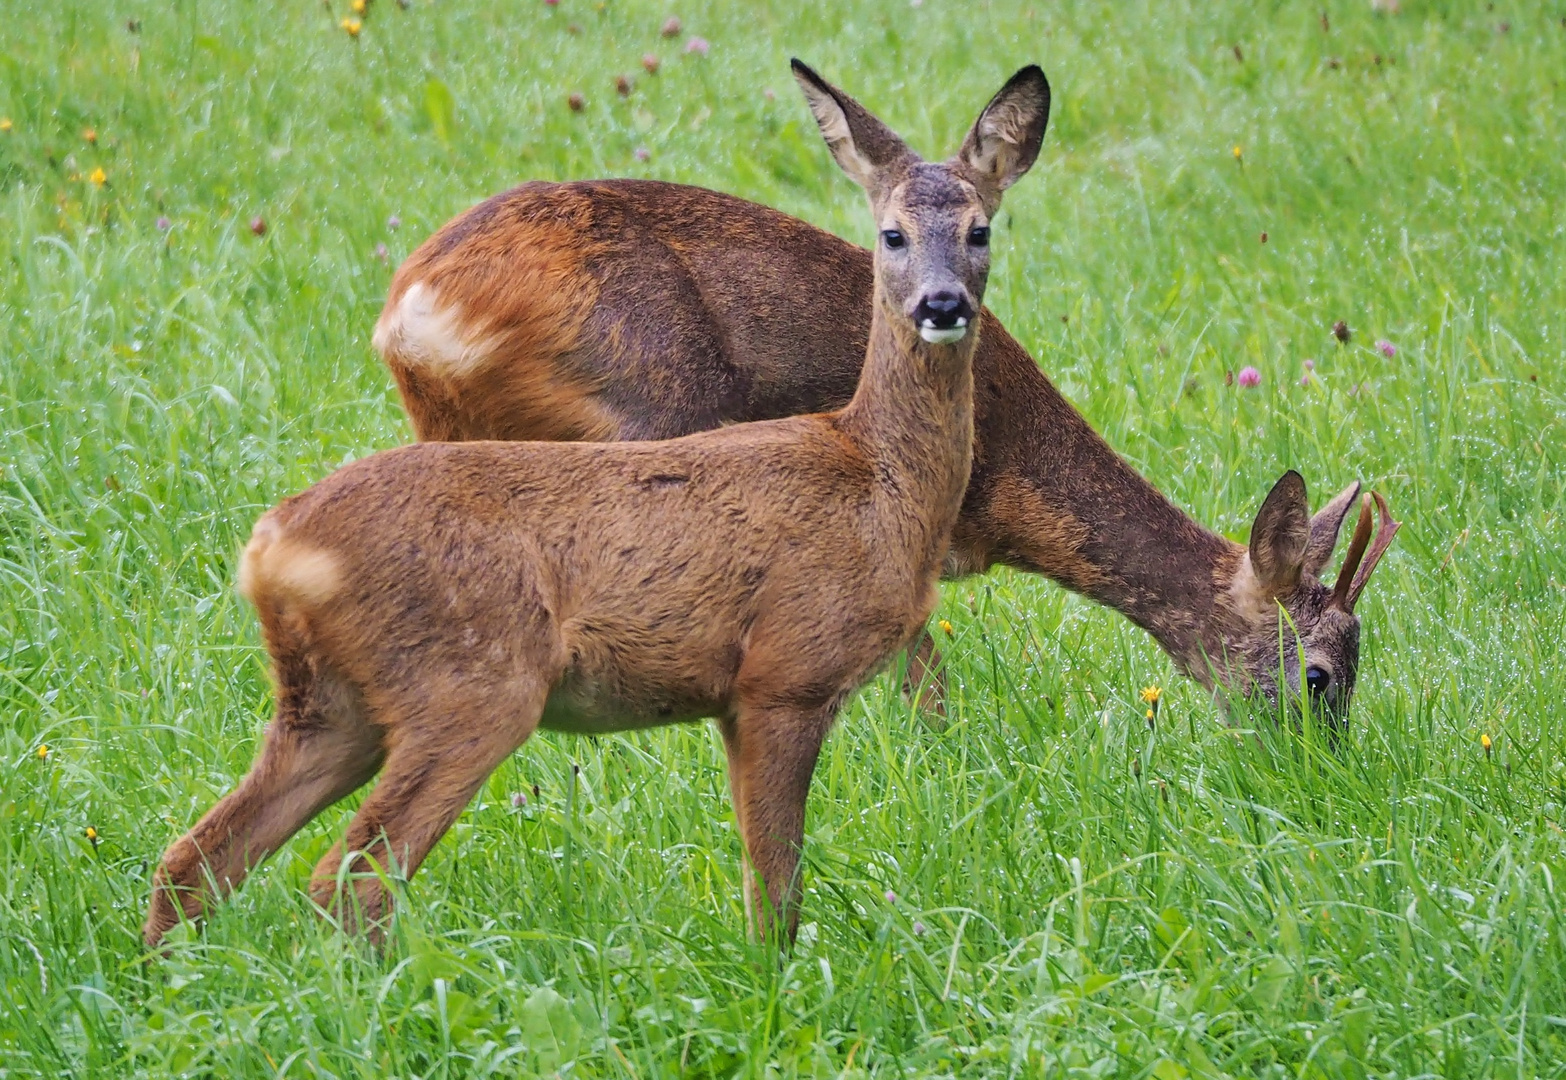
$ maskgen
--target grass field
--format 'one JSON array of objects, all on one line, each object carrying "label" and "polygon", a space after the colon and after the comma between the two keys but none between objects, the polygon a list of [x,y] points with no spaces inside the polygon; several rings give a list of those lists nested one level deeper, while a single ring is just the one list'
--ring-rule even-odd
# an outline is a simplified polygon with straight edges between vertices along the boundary
[{"label": "grass field", "polygon": [[[346,0],[248,3],[0,0],[0,793],[0,1076],[599,1076],[1566,1077],[1566,168],[1566,7],[1555,0],[1405,1],[1398,16],[1356,0],[1317,3],[701,3],[378,0],[352,38]],[[1268,724],[1241,738],[1138,630],[1039,579],[1001,572],[944,587],[954,715],[936,731],[879,679],[851,704],[825,750],[811,798],[803,935],[781,970],[746,943],[722,750],[709,726],[592,740],[543,735],[505,763],[408,889],[392,947],[377,955],[317,919],[300,887],[346,821],[346,806],[322,815],[164,963],[146,966],[139,936],[152,859],[246,770],[271,704],[253,615],[231,590],[237,549],[260,511],[346,461],[411,437],[368,336],[396,262],[458,210],[521,179],[647,176],[699,183],[764,201],[863,242],[870,230],[860,195],[830,162],[785,67],[801,55],[932,154],[949,152],[989,93],[1022,62],[1042,62],[1056,91],[1045,151],[998,221],[989,303],[1110,441],[1194,516],[1239,539],[1273,478],[1298,466],[1318,501],[1357,476],[1385,491],[1406,526],[1362,602],[1366,641],[1352,726],[1340,753]],[[1156,731],[1143,722],[1136,693],[1149,682],[1169,687]],[[1225,377],[1250,364],[1262,373],[1255,389]]]}]

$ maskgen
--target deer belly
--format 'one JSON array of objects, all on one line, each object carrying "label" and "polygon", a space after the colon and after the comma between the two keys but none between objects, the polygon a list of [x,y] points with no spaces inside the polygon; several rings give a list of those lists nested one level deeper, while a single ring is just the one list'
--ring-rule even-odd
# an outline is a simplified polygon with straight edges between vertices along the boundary
[{"label": "deer belly", "polygon": [[715,715],[719,710],[714,702],[693,700],[691,695],[669,692],[661,687],[632,693],[604,681],[568,677],[554,688],[548,698],[539,725],[547,729],[582,734],[605,734],[699,720]]}]

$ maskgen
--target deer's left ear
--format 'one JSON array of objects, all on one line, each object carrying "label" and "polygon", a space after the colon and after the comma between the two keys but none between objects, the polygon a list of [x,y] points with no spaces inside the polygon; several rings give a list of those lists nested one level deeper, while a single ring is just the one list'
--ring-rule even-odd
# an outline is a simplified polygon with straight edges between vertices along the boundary
[{"label": "deer's left ear", "polygon": [[982,189],[986,204],[998,204],[1000,195],[1030,168],[1038,156],[1047,125],[1051,98],[1050,89],[1045,75],[1037,65],[1030,65],[1018,71],[989,102],[966,137],[958,155]]},{"label": "deer's left ear", "polygon": [[1305,483],[1298,472],[1289,469],[1277,482],[1268,494],[1253,523],[1249,545],[1250,562],[1258,584],[1270,597],[1282,596],[1293,590],[1299,583],[1311,534],[1311,528]]},{"label": "deer's left ear", "polygon": [[1331,557],[1347,514],[1360,493],[1361,485],[1357,480],[1345,488],[1310,519],[1310,537],[1305,552],[1303,569],[1307,573],[1318,576]]}]

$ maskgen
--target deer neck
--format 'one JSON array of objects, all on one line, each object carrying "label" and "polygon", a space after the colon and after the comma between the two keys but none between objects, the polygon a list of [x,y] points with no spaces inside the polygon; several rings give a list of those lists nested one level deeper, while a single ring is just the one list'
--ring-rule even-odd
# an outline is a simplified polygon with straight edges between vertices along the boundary
[{"label": "deer neck", "polygon": [[[953,542],[950,573],[978,572],[997,562],[1036,572],[1118,611],[1151,634],[1188,675],[1207,685],[1222,672],[1247,620],[1233,583],[1242,570],[1244,548],[1203,527],[1174,505],[1120,457],[1054,387],[1023,348],[987,319],[988,360],[976,404],[990,453],[973,465],[968,511]],[[971,519],[977,527],[969,536],[966,526]]]},{"label": "deer neck", "polygon": [[972,358],[977,339],[977,326],[955,345],[925,343],[907,319],[891,315],[877,283],[866,360],[855,395],[838,416],[838,424],[872,461],[877,477],[875,504],[911,545],[923,549],[931,566],[939,566],[960,511],[972,463],[973,425],[973,389]]}]

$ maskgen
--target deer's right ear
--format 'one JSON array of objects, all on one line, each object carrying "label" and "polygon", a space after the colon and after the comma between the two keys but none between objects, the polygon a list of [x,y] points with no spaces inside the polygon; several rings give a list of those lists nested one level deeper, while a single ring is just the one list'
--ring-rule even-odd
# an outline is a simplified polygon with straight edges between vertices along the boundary
[{"label": "deer's right ear", "polygon": [[1311,534],[1311,528],[1305,483],[1298,472],[1289,469],[1275,484],[1264,501],[1253,523],[1249,545],[1250,562],[1258,583],[1267,594],[1274,597],[1285,595],[1296,587],[1300,579]]},{"label": "deer's right ear", "polygon": [[914,156],[904,142],[882,122],[852,98],[827,82],[799,59],[791,59],[792,71],[804,94],[829,148],[841,168],[857,183],[873,196],[887,170]]}]

